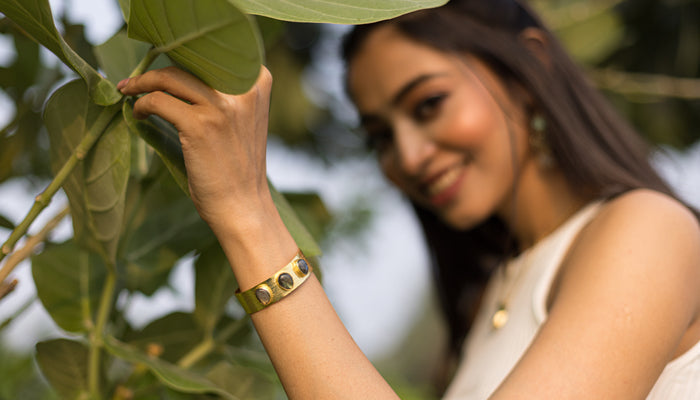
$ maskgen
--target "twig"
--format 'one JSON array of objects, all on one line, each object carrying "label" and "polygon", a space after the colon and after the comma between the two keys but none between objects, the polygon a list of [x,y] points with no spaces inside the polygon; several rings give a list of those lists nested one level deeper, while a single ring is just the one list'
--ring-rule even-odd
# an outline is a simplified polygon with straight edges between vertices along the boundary
[{"label": "twig", "polygon": [[16,279],[15,279],[8,283],[7,283],[0,281],[0,300],[1,300],[7,295],[13,291],[16,286],[18,282]]},{"label": "twig", "polygon": [[690,100],[700,99],[700,79],[694,78],[681,78],[658,74],[636,73],[621,71],[607,68],[588,71],[589,76],[599,88],[605,89],[629,96],[640,96],[669,97]]},{"label": "twig", "polygon": [[[57,214],[35,235],[28,238],[22,248],[15,251],[9,256],[0,270],[0,283],[2,283],[19,263],[30,256],[37,245],[45,241],[50,232],[58,225],[58,223],[70,213],[69,207],[66,207]],[[0,290],[0,300],[3,296]]]}]

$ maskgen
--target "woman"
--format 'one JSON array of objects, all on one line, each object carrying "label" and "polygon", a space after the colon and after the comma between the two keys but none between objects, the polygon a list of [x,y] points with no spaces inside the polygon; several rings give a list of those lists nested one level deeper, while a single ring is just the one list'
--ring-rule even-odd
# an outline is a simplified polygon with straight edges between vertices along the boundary
[{"label": "woman", "polygon": [[[698,216],[677,200],[649,165],[643,144],[588,86],[553,38],[527,8],[513,1],[455,1],[441,8],[419,12],[393,20],[358,28],[348,39],[345,50],[348,62],[347,85],[383,171],[414,203],[435,256],[437,284],[452,335],[452,353],[459,354],[466,335],[465,354],[445,397],[453,399],[601,399],[691,399],[700,394],[700,230]],[[264,68],[252,91],[240,96],[225,96],[185,73],[173,68],[150,72],[119,84],[125,95],[146,94],[135,103],[135,116],[158,115],[174,123],[180,132],[193,200],[226,252],[244,294],[239,296],[253,321],[290,398],[313,399],[391,399],[396,395],[357,348],[306,265],[289,259],[298,251],[272,203],[265,176],[265,152],[270,75]]]}]

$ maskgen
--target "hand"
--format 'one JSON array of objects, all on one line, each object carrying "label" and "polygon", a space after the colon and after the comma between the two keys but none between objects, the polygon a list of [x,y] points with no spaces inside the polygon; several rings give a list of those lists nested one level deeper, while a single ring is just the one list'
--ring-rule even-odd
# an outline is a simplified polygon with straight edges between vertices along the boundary
[{"label": "hand", "polygon": [[134,116],[141,119],[155,114],[173,124],[178,131],[185,159],[191,197],[202,218],[212,227],[225,216],[230,219],[234,212],[242,216],[251,214],[261,205],[271,201],[266,178],[266,150],[269,102],[272,78],[268,70],[262,66],[257,82],[247,93],[240,95],[229,95],[216,91],[192,75],[174,66],[147,72],[142,75],[120,82],[118,87],[123,94],[133,96],[144,94],[134,104]]}]

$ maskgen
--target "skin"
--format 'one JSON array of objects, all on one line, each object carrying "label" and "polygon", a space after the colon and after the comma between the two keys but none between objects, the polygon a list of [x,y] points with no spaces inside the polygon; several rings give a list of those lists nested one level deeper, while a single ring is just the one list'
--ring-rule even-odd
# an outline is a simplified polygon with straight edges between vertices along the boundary
[{"label": "skin", "polygon": [[[574,195],[557,169],[541,167],[528,144],[528,97],[505,85],[482,64],[472,58],[445,54],[407,39],[388,25],[372,33],[350,65],[349,87],[370,135],[382,135],[378,155],[383,172],[405,193],[430,208],[449,224],[464,229],[493,214],[502,216],[523,245],[530,246],[556,228],[587,201]],[[549,318],[520,362],[491,398],[496,399],[644,399],[666,364],[699,341],[700,229],[693,215],[675,200],[649,190],[636,190],[608,202],[597,217],[579,235],[565,260],[550,297]],[[184,72],[172,68],[147,73],[118,85],[125,95],[144,94],[134,105],[137,118],[155,114],[172,122],[180,132],[193,199],[203,219],[212,227],[227,255],[243,291],[264,280],[293,258],[297,248],[277,214],[265,181],[265,150],[271,77],[264,68],[255,87],[242,96],[229,96],[216,92]],[[360,351],[339,320],[317,280],[313,277],[286,299],[251,316],[287,392],[291,399],[396,399],[395,394]]]}]

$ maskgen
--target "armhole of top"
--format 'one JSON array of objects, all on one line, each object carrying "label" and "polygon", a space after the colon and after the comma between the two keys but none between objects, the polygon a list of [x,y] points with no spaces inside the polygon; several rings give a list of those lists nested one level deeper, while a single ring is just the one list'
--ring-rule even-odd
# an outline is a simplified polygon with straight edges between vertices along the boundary
[{"label": "armhole of top", "polygon": [[533,310],[536,322],[540,325],[546,320],[548,314],[547,305],[547,299],[549,298],[551,287],[565,257],[581,231],[597,214],[603,203],[602,201],[597,201],[587,205],[570,218],[562,227],[564,239],[555,242],[554,247],[550,252],[552,258],[536,285],[533,295]]}]

